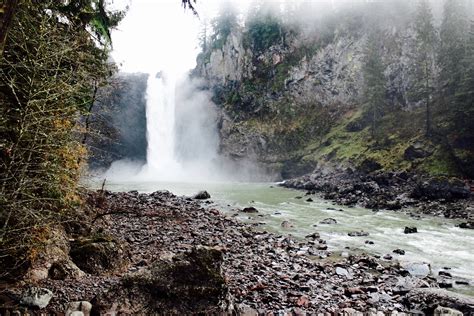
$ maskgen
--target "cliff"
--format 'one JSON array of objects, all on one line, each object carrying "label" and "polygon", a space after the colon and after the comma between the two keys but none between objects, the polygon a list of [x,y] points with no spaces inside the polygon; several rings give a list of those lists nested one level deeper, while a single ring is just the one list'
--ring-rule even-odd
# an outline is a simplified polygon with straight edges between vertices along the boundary
[{"label": "cliff", "polygon": [[89,166],[92,169],[103,168],[108,168],[113,161],[123,159],[128,159],[145,162],[147,145],[146,134],[146,90],[148,74],[137,73],[133,74],[125,73],[120,73],[113,78],[111,84],[103,88],[99,89],[96,101],[92,109],[91,115],[87,118],[89,127],[89,133],[85,140],[90,153]]},{"label": "cliff", "polygon": [[[205,79],[220,112],[220,153],[237,160],[249,157],[273,170],[284,179],[310,172],[316,167],[367,169],[403,170],[434,174],[474,176],[472,165],[474,145],[473,128],[462,124],[451,115],[447,99],[439,93],[433,101],[431,117],[433,134],[426,136],[426,107],[418,92],[417,62],[418,43],[412,12],[403,7],[378,28],[378,47],[383,68],[383,99],[377,106],[377,119],[368,104],[367,97],[368,86],[364,68],[367,63],[367,48],[374,30],[370,28],[372,22],[363,11],[343,11],[334,13],[319,24],[326,26],[296,26],[278,19],[272,25],[267,18],[253,23],[247,21],[245,26],[235,24],[224,39],[211,41],[198,57],[193,75]],[[442,83],[438,77],[437,55],[427,55],[432,67],[429,74],[433,79],[433,88],[442,89]]]}]

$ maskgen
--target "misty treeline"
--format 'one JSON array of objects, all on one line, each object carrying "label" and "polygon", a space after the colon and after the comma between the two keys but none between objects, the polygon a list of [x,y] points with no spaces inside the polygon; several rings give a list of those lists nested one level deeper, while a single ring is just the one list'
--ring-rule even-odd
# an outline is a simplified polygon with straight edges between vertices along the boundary
[{"label": "misty treeline", "polygon": [[[283,82],[292,66],[297,66],[304,58],[309,58],[323,48],[342,39],[364,39],[363,58],[361,71],[364,82],[360,94],[359,105],[363,110],[365,119],[371,127],[372,138],[379,139],[378,123],[385,115],[397,109],[424,109],[424,134],[428,137],[444,135],[446,129],[457,129],[458,134],[467,133],[474,136],[474,116],[473,109],[474,43],[473,0],[459,0],[432,1],[390,0],[372,1],[362,0],[293,2],[295,1],[254,1],[247,12],[241,12],[229,1],[224,2],[218,15],[211,19],[203,19],[200,41],[202,52],[197,59],[207,63],[213,50],[222,48],[232,31],[237,29],[244,34],[244,47],[251,49],[256,67],[252,79],[254,84],[259,85],[259,71],[265,67],[258,59],[264,52],[277,49],[286,54],[285,61],[273,67],[272,73],[261,81],[273,83],[263,88],[270,94],[281,94],[285,89]],[[396,64],[403,66],[401,71],[408,74],[403,85],[403,91],[390,91],[389,68]],[[233,96],[229,102],[241,100]],[[262,84],[255,91],[262,91]],[[399,49],[405,45],[411,49]]]},{"label": "misty treeline", "polygon": [[58,223],[74,222],[75,210],[82,204],[78,192],[78,181],[87,153],[83,143],[87,120],[99,88],[105,85],[116,69],[109,61],[110,39],[110,30],[115,27],[124,16],[123,11],[108,11],[103,0],[63,1],[51,1],[22,0],[18,1],[4,1],[2,7],[2,54],[0,76],[0,253],[0,278],[12,271],[19,272],[18,267],[25,267],[38,258],[48,243],[53,242]]}]

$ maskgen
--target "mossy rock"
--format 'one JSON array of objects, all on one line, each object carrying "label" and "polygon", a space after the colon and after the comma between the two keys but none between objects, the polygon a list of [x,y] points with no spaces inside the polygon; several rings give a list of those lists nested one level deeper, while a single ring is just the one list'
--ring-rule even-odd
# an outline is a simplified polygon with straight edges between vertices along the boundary
[{"label": "mossy rock", "polygon": [[181,311],[189,310],[194,311],[202,311],[207,310],[211,307],[216,307],[225,294],[226,287],[224,279],[221,273],[221,266],[223,259],[223,255],[221,251],[215,249],[202,247],[200,248],[194,248],[191,252],[174,256],[171,258],[164,258],[157,261],[147,270],[127,275],[123,280],[125,286],[130,288],[148,292],[152,299],[156,304],[155,308],[159,309],[162,308],[166,309],[179,307]]},{"label": "mossy rock", "polygon": [[81,238],[71,243],[70,255],[72,260],[81,270],[90,274],[99,275],[106,272],[110,272],[119,270],[127,265],[129,260],[127,250],[124,244],[121,243],[113,237],[105,235],[100,235],[87,238]]}]

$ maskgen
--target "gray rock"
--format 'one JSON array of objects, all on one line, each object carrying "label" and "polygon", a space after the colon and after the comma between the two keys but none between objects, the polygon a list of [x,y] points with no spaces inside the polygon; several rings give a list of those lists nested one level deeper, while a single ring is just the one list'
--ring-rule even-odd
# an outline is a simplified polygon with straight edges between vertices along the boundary
[{"label": "gray rock", "polygon": [[342,268],[340,267],[336,267],[336,271],[335,269],[336,274],[347,277],[350,277],[350,274],[347,269]]},{"label": "gray rock", "polygon": [[404,266],[404,268],[411,274],[409,275],[420,277],[424,277],[428,276],[431,272],[431,268],[429,264],[423,263],[409,263]]},{"label": "gray rock", "polygon": [[247,207],[243,209],[242,212],[247,213],[258,213],[258,210],[256,208],[252,207]]},{"label": "gray rock", "polygon": [[401,255],[405,255],[405,251],[401,249],[397,249],[393,250],[393,254],[394,253]]},{"label": "gray rock", "polygon": [[194,199],[205,200],[211,198],[210,194],[206,191],[201,191],[199,192],[193,196]]},{"label": "gray rock", "polygon": [[369,236],[369,233],[367,232],[361,231],[359,232],[352,232],[348,233],[348,236],[355,237],[365,236]]},{"label": "gray rock", "polygon": [[311,234],[310,234],[306,236],[305,237],[305,238],[314,239],[320,239],[320,234],[316,232]]},{"label": "gray rock", "polygon": [[321,224],[337,224],[337,223],[336,219],[332,218],[327,218],[319,222]]},{"label": "gray rock", "polygon": [[75,302],[70,302],[67,307],[65,314],[65,316],[78,316],[82,315],[85,316],[89,316],[92,309],[92,305],[90,302],[84,301],[77,301]]},{"label": "gray rock", "polygon": [[440,315],[447,316],[462,316],[463,314],[463,313],[457,310],[445,307],[439,306],[434,310],[434,316],[442,316]]},{"label": "gray rock", "polygon": [[25,291],[22,295],[20,302],[20,304],[25,305],[31,307],[44,308],[48,305],[50,301],[54,294],[49,289],[36,287],[31,287]]},{"label": "gray rock", "polygon": [[292,228],[295,226],[288,221],[284,221],[281,223],[281,227],[286,228]]},{"label": "gray rock", "polygon": [[407,234],[416,233],[418,232],[416,227],[405,227],[404,229],[404,233]]}]

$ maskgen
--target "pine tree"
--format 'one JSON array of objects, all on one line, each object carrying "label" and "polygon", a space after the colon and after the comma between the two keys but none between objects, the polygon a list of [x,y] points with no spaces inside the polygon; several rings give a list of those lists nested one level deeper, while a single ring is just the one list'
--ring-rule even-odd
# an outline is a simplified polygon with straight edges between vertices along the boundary
[{"label": "pine tree", "polygon": [[371,133],[373,138],[376,138],[376,133],[377,123],[382,114],[385,97],[385,84],[384,67],[381,55],[381,38],[379,30],[373,30],[368,39],[364,59],[363,71],[365,83],[365,89],[364,94],[366,101],[367,110],[370,117],[371,125]]},{"label": "pine tree", "polygon": [[436,32],[433,23],[433,17],[429,3],[425,0],[421,0],[418,5],[415,18],[416,44],[417,44],[416,48],[415,85],[412,94],[416,99],[423,101],[426,109],[426,120],[425,118],[426,135],[430,136],[432,131],[431,120],[431,101],[434,88],[434,50],[436,38]]},{"label": "pine tree", "polygon": [[446,0],[444,8],[443,18],[440,31],[440,37],[441,41],[438,61],[440,68],[440,79],[442,87],[442,92],[449,104],[453,105],[456,91],[459,87],[463,71],[461,63],[465,56],[466,42],[468,31],[468,25],[465,7],[462,0]]},{"label": "pine tree", "polygon": [[208,35],[209,29],[208,31],[209,25],[208,21],[206,18],[202,20],[200,33],[199,34],[199,45],[201,49],[202,52],[206,52],[208,48],[208,42],[209,40]]},{"label": "pine tree", "polygon": [[237,12],[233,4],[229,1],[224,1],[221,5],[219,12],[216,18],[212,21],[213,33],[211,36],[211,41],[213,44],[213,48],[221,48],[225,43],[228,37],[231,33],[233,28],[238,25]]},{"label": "pine tree", "polygon": [[471,21],[470,30],[466,47],[464,59],[460,63],[463,70],[459,86],[456,92],[455,98],[456,102],[456,106],[454,110],[454,114],[455,124],[464,128],[467,128],[471,133],[474,132],[474,21]]}]

